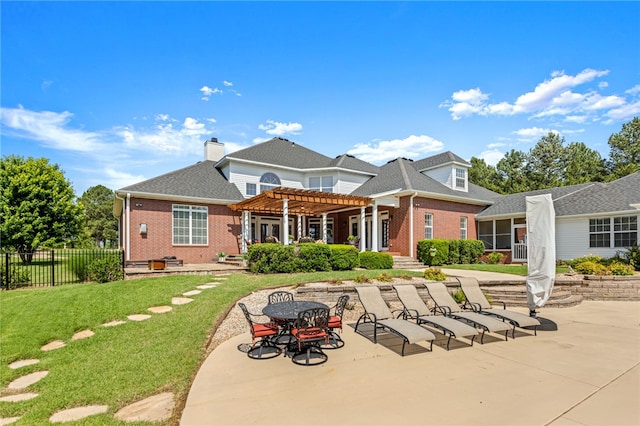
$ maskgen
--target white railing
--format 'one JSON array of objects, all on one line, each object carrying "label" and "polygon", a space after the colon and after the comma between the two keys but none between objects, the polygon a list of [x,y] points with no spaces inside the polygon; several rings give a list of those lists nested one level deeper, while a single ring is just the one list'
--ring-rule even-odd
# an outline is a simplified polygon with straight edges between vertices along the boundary
[{"label": "white railing", "polygon": [[522,262],[526,262],[527,260],[527,244],[525,243],[516,243],[513,245],[512,256],[512,261]]}]

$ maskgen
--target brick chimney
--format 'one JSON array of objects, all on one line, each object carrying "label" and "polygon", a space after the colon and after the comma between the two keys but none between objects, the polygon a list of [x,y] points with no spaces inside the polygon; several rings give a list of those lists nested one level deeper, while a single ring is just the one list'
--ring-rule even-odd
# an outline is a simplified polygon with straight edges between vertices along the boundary
[{"label": "brick chimney", "polygon": [[217,138],[213,137],[209,140],[205,141],[204,146],[205,156],[205,160],[212,161],[216,162],[223,158],[224,154],[224,144],[219,142],[218,142]]}]

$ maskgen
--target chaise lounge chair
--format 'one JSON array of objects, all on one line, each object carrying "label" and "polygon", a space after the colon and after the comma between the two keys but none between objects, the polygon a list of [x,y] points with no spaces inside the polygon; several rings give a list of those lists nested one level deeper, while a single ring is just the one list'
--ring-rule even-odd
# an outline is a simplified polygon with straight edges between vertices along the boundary
[{"label": "chaise lounge chair", "polygon": [[[406,343],[412,344],[424,341],[430,342],[430,350],[432,350],[433,342],[435,335],[428,330],[415,323],[410,322],[404,319],[394,318],[392,313],[382,297],[378,286],[355,287],[358,294],[360,301],[364,308],[365,312],[358,320],[354,329],[358,334],[358,327],[362,324],[369,322],[373,323],[374,327],[374,334],[373,341],[377,344],[377,329],[381,328],[395,334],[403,339],[402,354],[403,357]],[[361,331],[359,334],[364,335]]]},{"label": "chaise lounge chair", "polygon": [[513,311],[506,310],[506,304],[502,301],[503,309],[493,308],[491,304],[487,299],[483,293],[476,278],[470,277],[458,277],[461,288],[465,295],[467,300],[467,304],[472,308],[474,312],[499,318],[508,321],[514,325],[512,336],[515,339],[515,327],[534,327],[534,335],[537,335],[537,328],[540,324],[539,320],[528,315]]},{"label": "chaise lounge chair", "polygon": [[464,311],[455,301],[444,284],[440,282],[434,282],[430,283],[424,283],[437,308],[443,315],[467,321],[482,329],[481,344],[483,343],[485,332],[505,332],[505,340],[508,340],[508,334],[513,328],[512,324],[491,317],[474,312]]},{"label": "chaise lounge chair", "polygon": [[471,347],[475,338],[479,334],[476,328],[470,326],[463,322],[453,318],[442,315],[434,315],[427,306],[419,295],[415,286],[411,285],[394,285],[393,287],[405,309],[405,315],[410,318],[416,320],[418,324],[426,324],[434,327],[442,331],[445,336],[448,334],[446,349],[449,350],[450,342],[452,337],[471,337]]}]

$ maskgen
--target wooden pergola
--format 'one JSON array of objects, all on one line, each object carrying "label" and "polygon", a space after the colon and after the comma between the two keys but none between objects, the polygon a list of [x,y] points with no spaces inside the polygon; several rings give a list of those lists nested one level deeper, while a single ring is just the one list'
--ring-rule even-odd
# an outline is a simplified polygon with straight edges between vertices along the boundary
[{"label": "wooden pergola", "polygon": [[[368,197],[331,193],[300,189],[278,187],[273,189],[264,191],[260,194],[235,204],[229,205],[229,208],[235,211],[247,211],[253,213],[264,214],[283,215],[285,212],[285,204],[288,208],[288,214],[302,215],[307,216],[313,216],[347,208],[360,208],[368,206],[372,203],[372,199]],[[286,204],[282,201],[288,200]]]}]

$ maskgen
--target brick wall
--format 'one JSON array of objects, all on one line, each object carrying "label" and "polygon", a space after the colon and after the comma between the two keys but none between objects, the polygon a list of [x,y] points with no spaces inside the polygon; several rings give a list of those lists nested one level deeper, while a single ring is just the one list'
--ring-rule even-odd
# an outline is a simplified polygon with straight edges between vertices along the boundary
[{"label": "brick wall", "polygon": [[[208,244],[203,246],[173,245],[172,238],[172,201],[131,198],[131,227],[130,260],[141,260],[171,256],[181,259],[186,263],[207,263],[217,256],[218,252],[223,251],[229,254],[240,254],[241,217],[239,213],[234,212],[225,206],[215,205],[208,205]],[[146,235],[139,233],[139,227],[141,223],[147,223],[147,231]],[[195,205],[206,205],[204,204],[191,204]]]}]

